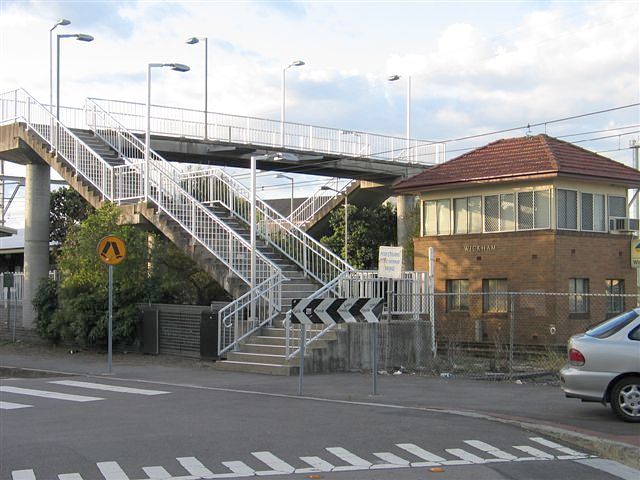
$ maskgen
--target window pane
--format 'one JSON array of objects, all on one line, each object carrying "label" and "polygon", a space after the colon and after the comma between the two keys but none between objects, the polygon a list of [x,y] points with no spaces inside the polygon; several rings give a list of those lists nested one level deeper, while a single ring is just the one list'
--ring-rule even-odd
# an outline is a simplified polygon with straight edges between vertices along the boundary
[{"label": "window pane", "polygon": [[622,217],[626,217],[626,198],[617,196],[609,196],[609,216]]},{"label": "window pane", "polygon": [[518,192],[518,230],[528,229],[532,229],[534,225],[533,204],[533,192]]},{"label": "window pane", "polygon": [[535,228],[550,228],[550,195],[549,190],[541,190],[534,193],[534,224]]},{"label": "window pane", "polygon": [[424,222],[425,234],[426,236],[435,235],[437,234],[437,226],[436,205],[436,201],[425,201],[424,204],[425,224]]},{"label": "window pane", "polygon": [[482,224],[481,201],[481,197],[478,196],[474,197],[468,197],[468,215],[469,225],[468,229],[469,233],[482,233]]},{"label": "window pane", "polygon": [[581,229],[587,231],[593,231],[593,195],[588,193],[581,193]]},{"label": "window pane", "polygon": [[484,200],[485,206],[484,212],[485,220],[485,231],[492,232],[499,231],[499,225],[500,227],[499,218],[500,213],[499,210],[499,195],[492,195],[490,196],[486,196]]},{"label": "window pane", "polygon": [[589,294],[589,280],[582,278],[573,278],[569,280],[569,303],[569,309],[570,313],[589,313],[589,297],[585,294]]},{"label": "window pane", "polygon": [[447,235],[451,233],[450,224],[450,200],[446,199],[447,200],[438,200],[437,203],[438,233],[440,235]]},{"label": "window pane", "polygon": [[606,282],[607,306],[607,313],[613,313],[622,312],[624,309],[624,297],[622,296],[624,293],[624,280],[620,279],[607,279]]},{"label": "window pane", "polygon": [[468,311],[468,280],[463,279],[461,280],[446,280],[447,298],[447,311]]},{"label": "window pane", "polygon": [[558,228],[567,229],[577,229],[577,192],[568,190],[559,189],[558,192],[557,204],[558,220]]},{"label": "window pane", "polygon": [[468,219],[467,220],[468,215],[467,200],[466,198],[459,198],[454,200],[454,234],[462,234],[467,233]]},{"label": "window pane", "polygon": [[508,311],[507,305],[508,297],[505,293],[507,288],[507,279],[483,279],[483,311],[487,313],[504,313]]},{"label": "window pane", "polygon": [[514,210],[514,194],[503,194],[499,197],[501,197],[500,224],[500,231],[511,231],[515,229],[515,223],[514,219],[515,215]]},{"label": "window pane", "polygon": [[594,218],[594,231],[606,231],[607,227],[605,215],[605,196],[602,194],[593,194],[594,200],[593,208]]}]

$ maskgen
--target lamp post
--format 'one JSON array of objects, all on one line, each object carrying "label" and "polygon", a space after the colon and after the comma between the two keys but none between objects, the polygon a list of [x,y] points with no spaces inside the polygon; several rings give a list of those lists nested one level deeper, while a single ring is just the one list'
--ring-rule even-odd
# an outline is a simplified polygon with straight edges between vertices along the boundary
[{"label": "lamp post", "polygon": [[204,74],[205,80],[205,86],[204,93],[205,97],[204,114],[204,139],[207,140],[208,136],[208,37],[191,37],[185,42],[188,44],[196,44],[200,42],[200,41],[204,41],[205,51],[204,53],[205,57],[205,70]]},{"label": "lamp post", "polygon": [[52,114],[53,112],[53,49],[52,42],[53,44],[52,35],[54,30],[59,26],[68,26],[71,22],[66,19],[59,19],[52,27],[49,31],[49,57],[50,69],[49,73],[50,87],[49,109]]},{"label": "lamp post", "polygon": [[150,172],[150,115],[151,101],[151,74],[152,68],[170,67],[172,70],[180,72],[186,72],[191,69],[186,65],[178,63],[148,63],[147,82],[147,92],[146,115],[145,149],[145,171],[144,194],[145,200],[149,200],[150,184],[149,174]]},{"label": "lamp post", "polygon": [[286,72],[289,68],[301,66],[305,65],[305,62],[301,60],[296,60],[291,63],[282,70],[282,77],[281,100],[281,146],[284,146],[284,134],[285,112],[285,97],[286,89],[285,91],[286,83]]},{"label": "lamp post", "polygon": [[[345,227],[345,233],[344,246],[345,244],[344,253],[344,260],[348,265],[348,193],[345,189],[344,194],[344,207],[345,213],[344,217]],[[343,192],[328,186],[322,186],[321,190],[329,191],[333,191],[339,194]]]},{"label": "lamp post", "polygon": [[[407,77],[406,110],[406,130],[407,152],[407,158],[409,155],[410,140],[411,130],[411,77],[409,74]],[[402,77],[398,75],[392,75],[388,77],[388,81],[393,82],[398,80]]]},{"label": "lamp post", "polygon": [[276,174],[276,178],[280,178],[287,179],[291,182],[291,187],[290,208],[289,217],[290,219],[292,212],[293,214],[294,198],[294,178],[291,177],[280,173]]},{"label": "lamp post", "polygon": [[59,119],[60,101],[60,38],[76,38],[78,41],[89,42],[93,41],[95,39],[91,35],[83,34],[58,34],[57,37],[56,54],[57,52],[56,61],[57,70],[56,77],[56,118]]}]

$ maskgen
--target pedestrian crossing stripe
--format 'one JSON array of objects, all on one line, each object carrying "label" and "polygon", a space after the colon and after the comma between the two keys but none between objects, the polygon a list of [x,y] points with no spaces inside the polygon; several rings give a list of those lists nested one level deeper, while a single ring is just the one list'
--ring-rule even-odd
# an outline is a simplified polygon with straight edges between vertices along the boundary
[{"label": "pedestrian crossing stripe", "polygon": [[[228,470],[223,473],[215,473],[208,467],[195,457],[181,457],[175,458],[188,475],[173,476],[162,466],[146,466],[142,468],[149,480],[180,480],[225,479],[271,475],[303,474],[331,472],[440,466],[469,465],[504,462],[529,461],[573,460],[583,462],[597,457],[580,452],[540,437],[528,438],[540,447],[552,450],[553,454],[543,451],[536,447],[523,445],[510,447],[529,456],[523,457],[517,456],[479,440],[466,440],[462,442],[475,450],[489,454],[492,458],[484,458],[470,451],[460,448],[445,449],[443,451],[456,459],[448,459],[428,451],[417,445],[409,443],[400,443],[395,446],[407,453],[420,460],[408,459],[391,452],[378,452],[371,455],[377,459],[370,461],[342,447],[327,447],[325,450],[342,463],[337,465],[317,456],[304,456],[298,458],[308,466],[297,468],[268,451],[251,452],[252,456],[270,469],[268,470],[255,469],[242,461],[225,461],[220,463]],[[105,480],[132,480],[116,461],[107,461],[96,463],[97,467]],[[12,470],[12,480],[37,480],[35,470]],[[84,480],[79,473],[58,474],[58,480]]]},{"label": "pedestrian crossing stripe", "polygon": [[78,402],[89,402],[103,399],[99,397],[84,396],[43,390],[9,386],[0,386],[0,392],[11,393],[45,398]]},{"label": "pedestrian crossing stripe", "polygon": [[60,385],[82,388],[106,391],[144,395],[150,395],[148,396],[167,394],[171,392],[164,391],[145,389],[134,388],[108,384],[103,384],[86,382],[69,380],[61,380],[57,381],[50,381],[49,383]]},{"label": "pedestrian crossing stripe", "polygon": [[25,408],[32,407],[31,405],[28,405],[10,402],[0,401],[0,410],[9,410]]}]

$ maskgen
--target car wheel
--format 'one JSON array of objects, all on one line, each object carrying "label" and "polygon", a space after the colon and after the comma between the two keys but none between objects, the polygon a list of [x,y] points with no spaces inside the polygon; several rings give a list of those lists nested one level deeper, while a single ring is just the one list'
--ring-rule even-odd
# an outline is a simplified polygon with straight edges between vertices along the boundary
[{"label": "car wheel", "polygon": [[616,382],[613,387],[611,393],[611,407],[614,413],[621,419],[628,422],[640,422],[640,376],[632,376],[623,378]]}]

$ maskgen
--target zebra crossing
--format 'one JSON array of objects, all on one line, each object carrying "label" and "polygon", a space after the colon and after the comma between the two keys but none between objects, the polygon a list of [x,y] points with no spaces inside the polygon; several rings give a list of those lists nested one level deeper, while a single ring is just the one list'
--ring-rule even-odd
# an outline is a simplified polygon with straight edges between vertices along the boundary
[{"label": "zebra crossing", "polygon": [[[81,403],[105,400],[103,397],[75,393],[77,390],[83,390],[109,392],[150,396],[168,394],[168,391],[134,388],[112,384],[70,380],[56,380],[47,382],[56,390],[27,388],[11,385],[0,385],[0,394],[10,394],[13,401],[15,396],[36,397],[52,400],[57,400]],[[12,401],[0,400],[0,410],[16,410],[33,407],[33,405],[26,403],[19,403]],[[69,387],[74,393],[59,391],[59,387]]]},{"label": "zebra crossing", "polygon": [[[116,461],[108,461],[96,463],[97,469],[105,480],[183,480],[230,479],[257,476],[359,471],[368,470],[452,466],[534,461],[575,460],[583,461],[595,457],[541,437],[529,437],[530,445],[516,445],[510,446],[514,453],[510,453],[481,440],[464,440],[465,448],[445,448],[442,452],[432,453],[413,443],[395,443],[395,452],[373,452],[368,460],[340,446],[326,447],[324,456],[299,456],[300,464],[295,466],[268,451],[249,452],[254,461],[241,461],[237,460],[220,462],[221,468],[216,469],[214,465],[207,465],[195,457],[177,457],[176,460],[182,470],[179,475],[173,475],[163,466],[146,466],[141,468],[145,476],[130,477]],[[37,480],[36,472],[32,469],[12,471],[12,480]],[[64,473],[57,476],[58,480],[85,480],[81,473]]]}]

